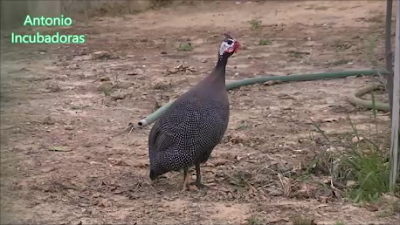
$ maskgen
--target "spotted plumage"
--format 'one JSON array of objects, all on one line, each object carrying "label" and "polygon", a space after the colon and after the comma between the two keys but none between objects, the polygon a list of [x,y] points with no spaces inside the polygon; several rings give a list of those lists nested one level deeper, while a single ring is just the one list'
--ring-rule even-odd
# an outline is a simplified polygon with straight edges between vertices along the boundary
[{"label": "spotted plumage", "polygon": [[150,178],[153,180],[166,172],[184,170],[184,188],[185,190],[187,179],[187,172],[190,166],[195,165],[197,178],[195,184],[199,187],[204,187],[201,183],[200,168],[200,164],[206,162],[216,145],[220,142],[226,131],[229,121],[229,101],[225,86],[225,70],[228,58],[234,53],[239,46],[238,42],[226,34],[225,39],[221,44],[218,54],[218,61],[213,71],[195,86],[177,99],[155,123],[151,130],[148,141],[150,164]]}]

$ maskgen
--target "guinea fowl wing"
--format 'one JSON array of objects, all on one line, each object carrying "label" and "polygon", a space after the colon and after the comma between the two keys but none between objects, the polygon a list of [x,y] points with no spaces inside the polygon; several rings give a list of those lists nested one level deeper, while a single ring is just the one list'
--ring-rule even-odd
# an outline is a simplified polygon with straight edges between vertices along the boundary
[{"label": "guinea fowl wing", "polygon": [[154,125],[150,133],[149,144],[149,148],[153,151],[164,151],[168,149],[173,146],[177,147],[185,142],[190,143],[196,136],[197,129],[201,121],[201,117],[194,104],[190,102],[175,102],[178,104],[174,104]]},{"label": "guinea fowl wing", "polygon": [[152,128],[150,132],[148,144],[150,151],[161,151],[167,149],[175,144],[174,143],[174,142],[170,134],[169,136],[168,133],[162,131],[159,120],[157,121],[156,121]]}]

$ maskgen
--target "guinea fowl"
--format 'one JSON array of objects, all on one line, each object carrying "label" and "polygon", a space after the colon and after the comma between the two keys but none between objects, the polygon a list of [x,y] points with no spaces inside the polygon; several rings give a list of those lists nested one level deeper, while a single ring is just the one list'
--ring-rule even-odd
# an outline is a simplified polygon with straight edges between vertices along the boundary
[{"label": "guinea fowl", "polygon": [[[228,34],[224,34],[225,38],[221,44],[218,53],[218,61],[212,72],[197,84],[178,98],[155,123],[150,132],[148,142],[150,165],[150,179],[154,180],[161,175],[171,171],[178,171],[183,169],[184,173],[183,186],[182,190],[187,190],[188,186],[193,184],[200,188],[208,187],[201,182],[200,164],[205,163],[208,159],[215,146],[220,142],[226,131],[229,121],[229,101],[225,85],[225,72],[228,59],[240,46],[239,42],[234,39]],[[188,184],[189,180],[188,169],[195,164],[196,174],[196,181]]]}]

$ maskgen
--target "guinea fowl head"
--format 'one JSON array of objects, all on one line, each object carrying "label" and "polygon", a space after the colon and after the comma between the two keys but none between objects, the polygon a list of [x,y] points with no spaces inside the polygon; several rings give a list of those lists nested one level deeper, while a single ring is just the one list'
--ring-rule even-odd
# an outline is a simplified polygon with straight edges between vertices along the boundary
[{"label": "guinea fowl head", "polygon": [[215,84],[218,86],[217,90],[223,89],[225,90],[224,86],[225,84],[225,73],[226,67],[228,60],[228,58],[236,52],[240,47],[240,43],[231,36],[226,33],[224,34],[225,38],[220,45],[218,53],[218,60],[216,65],[212,73],[204,79],[200,86],[203,85],[209,86],[211,82],[211,84]]},{"label": "guinea fowl head", "polygon": [[224,58],[228,58],[236,52],[239,47],[240,49],[240,43],[229,35],[229,34],[226,33],[224,34],[225,38],[222,42],[220,46],[218,54],[219,58],[219,59]]}]

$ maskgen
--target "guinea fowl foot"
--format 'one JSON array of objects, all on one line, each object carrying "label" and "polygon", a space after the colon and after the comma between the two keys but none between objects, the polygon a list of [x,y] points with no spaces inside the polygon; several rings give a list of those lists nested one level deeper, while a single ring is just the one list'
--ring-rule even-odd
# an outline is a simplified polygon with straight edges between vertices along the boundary
[{"label": "guinea fowl foot", "polygon": [[184,170],[184,175],[183,180],[182,191],[185,191],[190,190],[189,184],[190,178],[189,173],[188,175],[188,170],[186,170],[188,169]]},{"label": "guinea fowl foot", "polygon": [[189,185],[183,185],[181,192],[182,191],[183,192],[191,190],[190,189]]},{"label": "guinea fowl foot", "polygon": [[210,189],[210,187],[202,183],[198,182],[192,182],[188,185],[193,186],[194,186],[198,189],[206,189],[206,190]]}]

